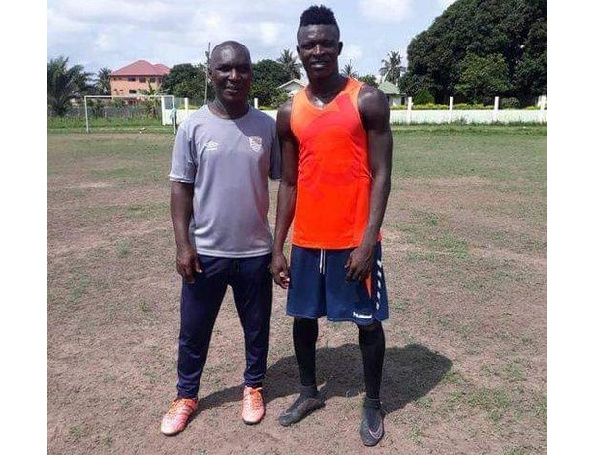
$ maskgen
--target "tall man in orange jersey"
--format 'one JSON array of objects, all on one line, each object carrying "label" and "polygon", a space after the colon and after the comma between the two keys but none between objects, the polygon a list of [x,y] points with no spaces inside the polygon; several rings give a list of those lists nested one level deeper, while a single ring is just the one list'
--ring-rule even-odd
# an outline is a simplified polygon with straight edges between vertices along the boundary
[{"label": "tall man in orange jersey", "polygon": [[[279,189],[271,271],[277,284],[288,291],[287,314],[294,317],[293,338],[300,376],[300,396],[279,418],[280,425],[289,426],[325,404],[316,386],[315,356],[319,317],[326,316],[331,321],[351,321],[357,324],[364,371],[365,395],[360,433],[363,444],[370,446],[377,444],[384,435],[383,414],[379,396],[386,341],[381,322],[388,318],[387,296],[381,260],[380,230],[390,190],[392,143],[388,103],[383,92],[339,74],[338,59],[342,48],[338,26],[332,11],[323,6],[313,6],[301,13],[297,50],[309,80],[308,86],[280,108],[277,117],[277,129],[282,147],[282,177]],[[282,251],[292,220],[294,224],[290,267]]]}]

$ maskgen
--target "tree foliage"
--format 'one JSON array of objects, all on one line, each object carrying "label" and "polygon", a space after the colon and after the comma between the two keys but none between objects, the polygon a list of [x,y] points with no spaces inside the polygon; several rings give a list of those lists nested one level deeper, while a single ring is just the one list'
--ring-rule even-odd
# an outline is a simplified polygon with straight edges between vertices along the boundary
[{"label": "tree foliage", "polygon": [[102,67],[97,73],[95,82],[94,87],[95,85],[95,91],[100,95],[110,95],[111,91],[110,90],[110,76],[111,70],[106,67]]},{"label": "tree foliage", "polygon": [[366,74],[366,75],[358,77],[358,80],[370,86],[375,87],[377,88],[378,86],[377,80],[375,76],[371,74]]},{"label": "tree foliage", "polygon": [[[488,67],[483,71],[491,84],[486,90],[495,90],[497,96],[514,96],[524,100],[546,93],[546,66],[547,0],[457,0],[424,31],[412,40],[407,49],[408,65],[407,73],[399,85],[410,95],[414,95],[418,90],[427,89],[435,96],[437,102],[446,102],[448,97],[458,93],[459,86],[463,96],[481,93],[482,88],[475,90],[466,88],[467,80],[473,86],[472,78],[476,59]],[[506,66],[506,84],[498,80],[503,78],[498,73],[501,65],[499,55]]]},{"label": "tree foliage", "polygon": [[69,68],[68,66],[68,57],[60,56],[47,62],[47,105],[51,109],[52,113],[61,117],[65,115],[70,105],[71,100],[85,95],[91,88],[88,81],[91,75],[90,73],[86,73],[82,65],[75,65]]},{"label": "tree foliage", "polygon": [[351,59],[349,62],[345,64],[341,72],[341,74],[347,77],[351,77],[356,79],[359,77],[359,73],[354,69]]},{"label": "tree foliage", "polygon": [[469,100],[475,103],[479,103],[490,104],[495,94],[504,93],[508,90],[510,86],[508,78],[508,67],[504,58],[501,54],[492,54],[485,57],[481,57],[475,54],[469,53],[463,60],[461,64],[461,70],[459,80],[455,86],[455,90],[458,95],[463,95],[465,99]]},{"label": "tree foliage", "polygon": [[253,80],[249,96],[251,100],[258,98],[259,106],[272,106],[276,105],[281,97],[281,91],[278,87],[289,81],[288,73],[282,65],[274,60],[264,59],[252,65]]},{"label": "tree foliage", "polygon": [[276,61],[282,65],[287,75],[287,80],[296,79],[300,79],[301,75],[301,71],[302,65],[298,60],[296,56],[288,49],[283,49],[280,55]]},{"label": "tree foliage", "polygon": [[402,58],[399,51],[392,51],[387,53],[387,58],[382,60],[382,65],[379,72],[382,77],[382,81],[388,81],[394,84],[394,85],[398,85],[399,80],[406,69],[402,64]]},{"label": "tree foliage", "polygon": [[[170,72],[165,78],[161,87],[162,91],[180,98],[190,98],[196,103],[200,104],[204,99],[206,75],[205,66],[201,64],[195,66],[190,63],[181,63],[173,66]],[[208,91],[207,98],[211,99],[215,96],[211,85],[209,83],[207,89]]]}]

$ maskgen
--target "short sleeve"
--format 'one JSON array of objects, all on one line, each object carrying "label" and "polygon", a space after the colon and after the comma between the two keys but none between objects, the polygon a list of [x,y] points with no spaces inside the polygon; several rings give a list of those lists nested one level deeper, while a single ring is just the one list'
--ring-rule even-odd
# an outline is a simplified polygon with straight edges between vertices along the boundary
[{"label": "short sleeve", "polygon": [[183,125],[177,131],[173,147],[172,156],[172,162],[171,171],[169,177],[171,181],[186,183],[194,183],[196,175],[197,165],[196,161],[195,144],[193,137],[190,137],[188,129]]},{"label": "short sleeve", "polygon": [[270,161],[269,175],[270,179],[275,180],[281,180],[281,150],[278,136],[276,130],[276,123],[273,121],[271,125],[272,144],[271,148]]}]

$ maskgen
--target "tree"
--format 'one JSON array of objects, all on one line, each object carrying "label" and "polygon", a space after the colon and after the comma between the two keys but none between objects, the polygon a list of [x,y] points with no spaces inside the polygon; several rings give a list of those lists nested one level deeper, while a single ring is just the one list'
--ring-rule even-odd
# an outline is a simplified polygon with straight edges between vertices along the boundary
[{"label": "tree", "polygon": [[359,76],[358,72],[353,68],[352,62],[350,59],[349,63],[345,64],[343,70],[342,68],[341,74],[347,77],[351,77],[357,79]]},{"label": "tree", "polygon": [[463,61],[469,54],[485,58],[495,54],[501,54],[507,67],[509,84],[504,92],[495,95],[507,97],[515,96],[522,100],[546,92],[546,31],[547,15],[546,0],[456,0],[432,24],[429,28],[418,35],[412,40],[407,49],[408,67],[407,72],[411,77],[405,82],[427,84],[424,88],[430,91],[439,103],[447,102],[448,97],[455,94],[457,85],[462,77],[464,90]]},{"label": "tree", "polygon": [[379,71],[379,72],[382,77],[382,81],[388,81],[394,84],[394,85],[398,85],[399,80],[402,75],[406,69],[401,63],[402,59],[400,52],[396,51],[392,51],[387,53],[387,58],[382,60],[382,66]]},{"label": "tree", "polygon": [[[201,64],[195,66],[190,63],[181,63],[173,66],[170,72],[165,78],[161,87],[164,92],[182,98],[188,97],[198,103],[202,102],[204,97],[205,79],[205,67]],[[209,84],[209,89],[208,97],[212,99],[213,95],[212,88]]]},{"label": "tree", "polygon": [[377,88],[378,86],[377,80],[375,76],[371,74],[369,74],[362,76],[358,77],[358,80],[370,86],[375,87]]},{"label": "tree", "polygon": [[300,79],[301,75],[301,70],[302,64],[298,61],[296,56],[288,49],[283,49],[280,56],[276,61],[281,64],[284,68],[287,75],[287,80],[296,79]]},{"label": "tree", "polygon": [[75,65],[70,68],[67,67],[68,61],[68,57],[60,56],[47,62],[47,104],[53,113],[61,117],[65,115],[70,105],[70,101],[87,93],[91,89],[88,80],[92,74],[86,73],[82,65]]},{"label": "tree", "polygon": [[290,80],[284,66],[274,60],[264,59],[252,65],[253,81],[249,96],[251,100],[258,98],[260,106],[272,106],[279,94],[278,87]]},{"label": "tree", "polygon": [[[147,114],[154,118],[158,118],[158,108],[160,103],[158,98],[148,98],[141,101]],[[148,90],[141,90],[141,94],[153,96],[161,95],[162,91],[157,89],[157,88],[152,86],[150,82],[148,82]]]},{"label": "tree", "polygon": [[455,87],[457,94],[462,95],[467,99],[476,103],[482,103],[489,102],[496,94],[506,92],[510,86],[508,76],[508,67],[502,54],[494,54],[484,57],[480,57],[474,54],[469,53],[462,61],[462,71],[458,82]]},{"label": "tree", "polygon": [[96,80],[95,85],[96,92],[101,95],[110,95],[110,75],[111,71],[109,68],[103,67],[98,71]]}]

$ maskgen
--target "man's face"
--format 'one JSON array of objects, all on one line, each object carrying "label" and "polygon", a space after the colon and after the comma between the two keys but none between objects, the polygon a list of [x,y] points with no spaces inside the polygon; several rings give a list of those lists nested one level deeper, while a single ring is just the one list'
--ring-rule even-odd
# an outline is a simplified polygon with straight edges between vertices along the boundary
[{"label": "man's face", "polygon": [[249,56],[246,50],[243,47],[231,45],[233,46],[225,46],[215,51],[211,57],[209,72],[215,91],[216,96],[223,104],[238,104],[247,102],[252,79],[251,64]]},{"label": "man's face", "polygon": [[339,33],[335,25],[313,25],[303,26],[299,28],[297,37],[298,41],[297,52],[309,79],[315,79],[327,77],[338,72],[338,64],[337,60],[343,45],[339,40]]}]

